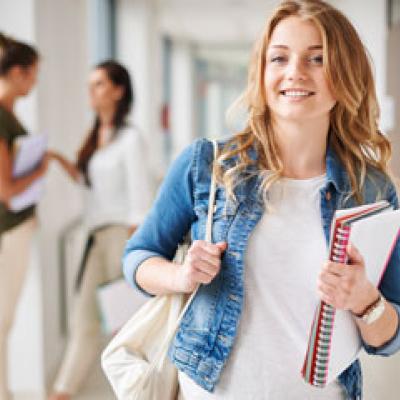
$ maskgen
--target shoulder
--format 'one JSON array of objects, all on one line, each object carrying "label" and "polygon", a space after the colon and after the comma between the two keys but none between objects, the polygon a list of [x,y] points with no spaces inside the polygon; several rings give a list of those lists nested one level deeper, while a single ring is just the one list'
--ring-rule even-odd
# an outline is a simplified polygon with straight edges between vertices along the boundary
[{"label": "shoulder", "polygon": [[145,158],[149,150],[147,145],[146,139],[141,131],[134,126],[128,125],[123,127],[118,130],[118,134],[116,138],[117,145],[120,150],[125,154],[131,155],[133,154],[137,157],[141,158]]},{"label": "shoulder", "polygon": [[9,113],[1,107],[0,108],[0,122],[4,122],[2,121],[9,119]]},{"label": "shoulder", "polygon": [[25,130],[19,122],[7,111],[0,107],[0,137],[8,141],[12,140],[18,136],[26,134]]},{"label": "shoulder", "polygon": [[132,125],[124,125],[124,126],[118,129],[118,132],[117,137],[119,141],[127,142],[132,141],[130,142],[140,141],[142,135],[138,128]]},{"label": "shoulder", "polygon": [[[209,180],[211,173],[211,167],[214,160],[214,149],[213,140],[204,138],[201,138],[196,140],[181,153],[191,160],[193,177],[195,181]],[[228,143],[228,139],[221,140],[215,140],[217,147],[218,155],[224,147]]]},{"label": "shoulder", "polygon": [[2,107],[0,107],[0,123],[10,123],[15,120],[11,113]]},{"label": "shoulder", "polygon": [[214,147],[213,142],[217,143],[217,150],[219,155],[222,151],[226,150],[227,146],[232,146],[232,138],[227,138],[215,140],[211,139],[202,138],[198,139],[192,144],[193,148],[194,157],[198,159],[198,161],[206,164],[210,164],[214,158]]},{"label": "shoulder", "polygon": [[378,169],[373,167],[368,167],[367,174],[365,179],[364,190],[364,195],[366,199],[370,198],[391,200],[396,194],[396,188],[393,181],[388,174]]},{"label": "shoulder", "polygon": [[200,138],[195,140],[181,151],[178,154],[173,160],[169,169],[170,174],[183,179],[189,178],[195,186],[198,181],[206,180],[210,175],[211,164],[213,159],[213,143],[209,140],[204,138]]}]

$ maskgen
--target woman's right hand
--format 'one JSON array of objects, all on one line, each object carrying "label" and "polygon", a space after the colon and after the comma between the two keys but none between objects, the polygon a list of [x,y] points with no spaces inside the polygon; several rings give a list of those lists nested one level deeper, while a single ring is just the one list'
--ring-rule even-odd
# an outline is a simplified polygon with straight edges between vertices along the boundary
[{"label": "woman's right hand", "polygon": [[74,163],[71,162],[60,153],[56,151],[52,150],[48,150],[46,153],[47,157],[48,155],[48,160],[54,160],[58,162],[59,164],[70,177],[76,182],[80,182],[81,174],[77,167]]},{"label": "woman's right hand", "polygon": [[48,150],[46,153],[49,157],[51,159],[57,160],[59,157],[59,153],[53,150]]},{"label": "woman's right hand", "polygon": [[198,240],[193,242],[189,249],[183,264],[177,269],[177,274],[175,280],[177,291],[187,293],[192,293],[199,284],[209,284],[215,277],[219,273],[221,265],[221,257],[227,246],[227,242],[221,242],[214,244],[202,240]]},{"label": "woman's right hand", "polygon": [[39,177],[43,176],[47,171],[50,159],[51,159],[49,152],[46,152],[37,168],[38,174]]}]

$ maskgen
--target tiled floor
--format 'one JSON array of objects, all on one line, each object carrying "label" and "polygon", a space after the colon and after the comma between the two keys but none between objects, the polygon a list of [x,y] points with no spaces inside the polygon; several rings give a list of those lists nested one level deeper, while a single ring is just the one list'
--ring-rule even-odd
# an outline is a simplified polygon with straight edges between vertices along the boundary
[{"label": "tiled floor", "polygon": [[[102,372],[100,367],[100,363],[97,363],[96,366],[88,378],[86,384],[78,395],[74,396],[72,400],[115,400],[116,398],[113,394],[112,390]],[[19,393],[14,395],[13,400],[47,400],[47,397],[44,393],[43,395],[35,394],[35,395],[27,393]]]},{"label": "tiled floor", "polygon": [[80,394],[73,399],[76,400],[115,400],[116,398],[113,394],[112,390],[110,386],[107,382],[102,372],[99,364],[98,364],[88,379],[87,383]]}]

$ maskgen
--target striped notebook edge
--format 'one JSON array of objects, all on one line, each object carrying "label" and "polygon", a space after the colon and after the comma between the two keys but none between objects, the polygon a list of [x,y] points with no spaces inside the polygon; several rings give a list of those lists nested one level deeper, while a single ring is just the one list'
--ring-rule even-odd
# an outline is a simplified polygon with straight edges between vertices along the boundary
[{"label": "striped notebook edge", "polygon": [[[311,330],[308,347],[306,354],[302,372],[305,381],[316,387],[325,387],[327,382],[330,354],[335,314],[335,308],[322,301],[318,305]],[[347,258],[346,248],[348,244],[350,233],[350,227],[341,222],[336,223],[333,236],[334,240],[330,250],[330,260],[336,262],[345,263]]]},{"label": "striped notebook edge", "polygon": [[[311,328],[307,350],[303,367],[301,372],[304,380],[314,386],[322,388],[326,386],[328,378],[329,364],[335,315],[335,309],[331,306],[320,300]],[[334,262],[347,263],[347,253],[346,249],[350,238],[351,223],[363,218],[377,214],[392,207],[386,200],[351,209],[348,209],[348,213],[335,218],[333,223],[332,238],[329,254],[329,259]]]}]

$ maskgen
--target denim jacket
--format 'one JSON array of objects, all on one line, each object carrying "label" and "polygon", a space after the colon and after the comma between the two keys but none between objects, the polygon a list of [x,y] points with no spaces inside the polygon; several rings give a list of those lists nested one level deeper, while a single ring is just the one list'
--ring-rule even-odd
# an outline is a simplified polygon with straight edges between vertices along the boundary
[{"label": "denim jacket", "polygon": [[[217,185],[215,210],[213,224],[213,242],[225,241],[229,244],[222,258],[221,271],[210,284],[201,286],[194,300],[187,311],[169,351],[169,357],[176,366],[206,390],[213,391],[234,344],[244,297],[244,255],[250,235],[264,212],[264,207],[259,191],[261,179],[254,167],[249,167],[248,176],[235,189],[236,201],[227,196],[223,187]],[[160,256],[172,260],[178,245],[190,229],[192,240],[202,240],[205,236],[213,148],[209,141],[201,138],[187,148],[172,165],[160,189],[156,200],[147,218],[127,244],[123,260],[124,275],[130,284],[142,291],[135,281],[135,272],[139,265],[148,258]],[[327,242],[329,242],[331,222],[336,209],[352,207],[358,204],[348,196],[350,185],[345,169],[329,145],[326,157],[326,184],[321,190],[321,217]],[[364,203],[371,203],[385,198],[397,209],[398,203],[395,188],[387,176],[375,170],[370,169],[363,189]],[[392,303],[400,315],[400,246],[398,241],[379,287],[386,299]],[[362,381],[360,364],[357,360],[337,378],[345,390],[347,399],[362,399]],[[389,342],[378,348],[363,344],[367,353],[387,356],[392,354],[400,348],[400,334],[399,329]]]}]

